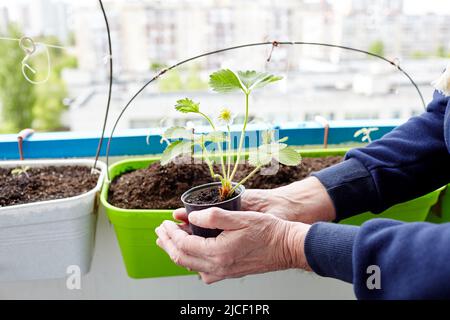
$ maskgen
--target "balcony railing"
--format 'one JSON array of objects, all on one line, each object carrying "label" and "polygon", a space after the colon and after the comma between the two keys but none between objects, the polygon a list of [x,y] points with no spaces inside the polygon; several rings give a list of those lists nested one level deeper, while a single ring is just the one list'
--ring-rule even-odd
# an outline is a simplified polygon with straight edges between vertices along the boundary
[{"label": "balcony railing", "polygon": [[[49,133],[35,133],[23,142],[23,151],[26,159],[51,158],[94,157],[99,139],[99,132],[51,132]],[[110,151],[111,156],[157,154],[164,150],[164,146],[160,142],[162,129],[128,129],[117,132],[113,138]],[[361,141],[353,136],[356,131],[364,127],[376,127],[380,129],[372,134],[373,139],[377,139],[405,121],[398,119],[381,119],[377,120],[354,120],[330,121],[328,144],[341,144]],[[324,129],[318,122],[310,121],[308,122],[291,122],[273,126],[278,132],[280,138],[288,136],[290,145],[298,146],[311,145],[322,145],[324,138]],[[11,134],[0,135],[0,159],[5,160],[19,159],[19,154],[17,142],[17,135]],[[255,124],[249,124],[247,132],[251,134],[268,127]],[[207,127],[198,127],[197,132],[209,131]],[[239,126],[235,126],[232,131],[237,135],[240,130]],[[105,156],[106,141],[100,154]]]}]

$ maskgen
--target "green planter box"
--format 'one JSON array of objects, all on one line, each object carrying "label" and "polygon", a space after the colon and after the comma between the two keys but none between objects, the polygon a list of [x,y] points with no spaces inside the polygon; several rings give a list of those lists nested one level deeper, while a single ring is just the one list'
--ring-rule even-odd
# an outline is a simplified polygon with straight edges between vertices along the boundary
[{"label": "green planter box", "polygon": [[395,205],[379,214],[374,214],[370,212],[363,213],[343,220],[339,223],[355,225],[360,225],[366,221],[373,218],[386,218],[409,222],[425,221],[427,218],[431,208],[437,201],[440,193],[444,189],[440,187],[440,189],[415,199]]},{"label": "green planter box", "polygon": [[433,223],[445,223],[450,222],[450,184],[443,188],[445,189],[441,192],[441,193],[438,200],[438,203],[429,214],[426,221]]},{"label": "green planter box", "polygon": [[[187,270],[174,264],[166,253],[156,245],[156,241],[157,237],[154,229],[161,224],[164,220],[173,220],[172,215],[173,210],[150,210],[135,209],[131,210],[118,208],[108,203],[109,182],[105,182],[102,191],[101,198],[101,202],[114,228],[128,275],[132,278],[147,278],[194,274]],[[159,161],[159,158],[146,158],[144,159],[135,159],[120,161],[111,166],[109,170],[111,179],[125,172],[148,167],[152,162]]]},{"label": "green planter box", "polygon": [[[123,209],[115,207],[108,203],[109,182],[105,182],[101,196],[101,201],[110,220],[114,227],[128,275],[132,278],[144,278],[161,277],[194,274],[174,264],[165,252],[156,245],[156,235],[154,230],[165,220],[172,220],[172,209],[151,209],[145,210],[139,209]],[[405,221],[425,221],[430,209],[437,201],[442,188],[431,193],[416,199],[396,205],[378,215],[367,212],[342,221],[341,223],[359,225],[371,218],[380,217],[395,219]],[[125,172],[147,167],[151,163],[159,160],[158,157],[149,158],[131,159],[118,162],[111,166],[109,170],[111,179]],[[304,150],[300,151],[303,157],[321,157],[335,155],[344,155],[347,149],[314,150]]]}]

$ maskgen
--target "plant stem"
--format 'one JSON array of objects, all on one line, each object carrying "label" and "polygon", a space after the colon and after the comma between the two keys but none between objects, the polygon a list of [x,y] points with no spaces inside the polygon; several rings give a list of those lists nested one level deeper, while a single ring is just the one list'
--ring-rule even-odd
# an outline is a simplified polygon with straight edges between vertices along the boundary
[{"label": "plant stem", "polygon": [[214,131],[216,130],[214,125],[211,119],[205,114],[201,112],[198,113],[201,115],[207,120]]},{"label": "plant stem", "polygon": [[195,130],[196,129],[192,128],[192,137],[191,152],[192,156],[194,155],[195,149],[195,145],[194,141],[195,137]]},{"label": "plant stem", "polygon": [[[208,166],[210,173],[210,174],[213,179],[217,176],[222,177],[219,175],[214,173],[214,172],[210,159],[209,154],[203,142],[203,140],[201,144],[200,143],[203,153],[204,151],[205,156],[204,158]],[[220,178],[221,182],[224,179]]]},{"label": "plant stem", "polygon": [[[222,149],[221,142],[218,142],[217,144],[220,154],[220,158],[223,175],[224,179],[228,180],[223,157],[223,153]],[[205,114],[201,112],[198,113],[203,116],[209,123],[213,130],[216,131],[215,125],[214,124],[210,118]]]},{"label": "plant stem", "polygon": [[221,164],[223,175],[226,180],[228,180],[228,176],[227,176],[225,164],[224,160],[224,156],[221,144],[223,143],[221,142],[219,142],[217,143],[220,154],[220,158]]},{"label": "plant stem", "polygon": [[231,132],[230,127],[231,126],[227,125],[228,133],[228,137],[227,154],[227,166],[228,164],[227,173],[227,179],[231,178],[230,177],[231,169],[231,155],[230,157],[231,149]]},{"label": "plant stem", "polygon": [[246,102],[245,100],[246,106],[246,108],[244,121],[240,139],[236,161],[236,164],[235,164],[229,180],[232,181],[237,170],[240,160],[243,143],[245,139],[246,126],[248,121],[249,107],[249,92],[245,92]]},{"label": "plant stem", "polygon": [[235,186],[232,188],[229,194],[232,195],[236,189],[237,188],[241,185],[243,184],[257,172],[262,166],[260,166],[262,165],[258,166],[253,170]]}]

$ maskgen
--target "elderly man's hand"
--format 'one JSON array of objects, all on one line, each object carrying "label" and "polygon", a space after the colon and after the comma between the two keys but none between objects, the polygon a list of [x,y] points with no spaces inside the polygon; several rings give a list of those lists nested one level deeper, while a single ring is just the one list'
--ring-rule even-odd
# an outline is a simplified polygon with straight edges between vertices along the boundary
[{"label": "elderly man's hand", "polygon": [[282,219],[307,223],[313,223],[319,221],[331,221],[335,219],[335,209],[331,199],[325,188],[317,178],[313,177],[309,177],[304,180],[292,183],[288,185],[273,189],[250,189],[245,191],[242,198],[242,210],[249,210],[272,214]]},{"label": "elderly man's hand", "polygon": [[155,230],[158,236],[157,244],[166,251],[174,262],[189,269],[200,272],[202,279],[205,283],[212,283],[227,278],[241,277],[247,275],[291,268],[309,269],[304,254],[304,239],[309,229],[309,225],[282,220],[272,215],[262,214],[258,212],[228,211],[217,208],[211,208],[201,211],[193,212],[188,216],[191,223],[204,228],[216,228],[224,230],[217,238],[204,238],[189,234],[185,224],[180,225],[170,221],[165,221]]},{"label": "elderly man's hand", "polygon": [[[335,210],[332,201],[325,188],[316,177],[310,177],[301,181],[292,183],[285,186],[273,189],[247,189],[242,196],[242,211],[254,211],[271,214],[288,221],[297,221],[307,223],[313,223],[319,221],[331,221],[335,219]],[[174,211],[174,218],[177,220],[187,222],[187,215],[184,207]]]}]

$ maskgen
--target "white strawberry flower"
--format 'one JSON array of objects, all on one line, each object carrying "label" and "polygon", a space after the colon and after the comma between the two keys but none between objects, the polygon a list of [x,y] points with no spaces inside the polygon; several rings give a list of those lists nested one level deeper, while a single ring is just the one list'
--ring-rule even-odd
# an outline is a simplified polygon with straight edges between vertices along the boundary
[{"label": "white strawberry flower", "polygon": [[231,125],[233,122],[236,115],[228,108],[222,108],[219,113],[217,117],[218,123],[221,125]]}]

